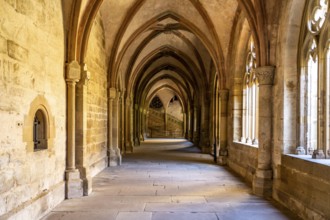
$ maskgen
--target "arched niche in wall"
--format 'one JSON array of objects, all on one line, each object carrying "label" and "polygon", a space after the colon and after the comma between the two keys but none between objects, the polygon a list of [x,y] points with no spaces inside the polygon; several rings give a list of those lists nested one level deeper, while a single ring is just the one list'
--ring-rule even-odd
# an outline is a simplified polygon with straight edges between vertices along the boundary
[{"label": "arched niche in wall", "polygon": [[31,102],[28,114],[24,117],[23,136],[23,142],[26,142],[26,148],[28,152],[33,152],[43,150],[47,150],[51,152],[53,148],[53,140],[55,136],[55,128],[54,119],[51,113],[49,104],[48,103],[44,96],[39,95]]}]

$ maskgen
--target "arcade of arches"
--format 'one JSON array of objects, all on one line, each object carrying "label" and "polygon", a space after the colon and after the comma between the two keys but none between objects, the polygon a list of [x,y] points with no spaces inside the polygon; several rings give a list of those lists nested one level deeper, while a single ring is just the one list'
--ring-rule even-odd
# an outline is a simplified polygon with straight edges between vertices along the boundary
[{"label": "arcade of arches", "polygon": [[275,200],[288,208],[304,219],[330,219],[330,21],[328,0],[120,0],[0,0],[0,219],[37,219],[43,216],[64,199],[87,196],[93,191],[92,178],[107,167],[120,166],[125,155],[131,153],[147,138],[159,137],[176,138],[186,138],[206,154],[213,154],[220,166],[227,166],[247,181],[252,187],[254,194]]}]

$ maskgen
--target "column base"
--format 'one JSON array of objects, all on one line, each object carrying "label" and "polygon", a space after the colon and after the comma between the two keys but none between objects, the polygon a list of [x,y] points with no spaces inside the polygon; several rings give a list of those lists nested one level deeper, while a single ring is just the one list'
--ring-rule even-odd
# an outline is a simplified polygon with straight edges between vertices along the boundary
[{"label": "column base", "polygon": [[252,139],[251,138],[247,138],[246,141],[246,143],[252,145]]},{"label": "column base", "polygon": [[227,164],[228,157],[226,156],[219,156],[217,160],[217,163],[222,166],[226,166]]},{"label": "column base", "polygon": [[218,158],[217,163],[223,166],[227,165],[228,155],[228,150],[226,149],[220,149],[220,154]]},{"label": "column base", "polygon": [[305,147],[299,146],[296,148],[296,152],[294,152],[298,155],[306,155],[306,150],[303,148]]},{"label": "column base", "polygon": [[119,149],[110,149],[109,152],[109,157],[108,166],[111,167],[120,166],[122,161],[122,157]]},{"label": "column base", "polygon": [[138,138],[136,137],[134,140],[134,146],[140,146],[140,142]]},{"label": "column base", "polygon": [[77,198],[82,197],[84,194],[83,185],[83,181],[84,180],[80,179],[80,174],[79,170],[75,169],[76,170],[69,170],[65,171],[65,177],[66,181],[65,186],[65,195],[66,199]]},{"label": "column base", "polygon": [[91,194],[92,190],[92,179],[89,173],[89,170],[85,167],[81,167],[83,168],[78,168],[80,172],[80,175],[82,179],[83,183],[83,195],[85,196],[89,196],[87,195]]},{"label": "column base", "polygon": [[314,150],[313,155],[312,153],[312,158],[315,159],[325,159],[325,155],[323,150]]},{"label": "column base", "polygon": [[253,193],[258,196],[262,196],[267,198],[272,196],[272,174],[273,174],[272,170],[257,170],[253,178]]},{"label": "column base", "polygon": [[128,153],[133,153],[133,146],[132,142],[127,142],[125,145],[125,151],[126,155]]}]

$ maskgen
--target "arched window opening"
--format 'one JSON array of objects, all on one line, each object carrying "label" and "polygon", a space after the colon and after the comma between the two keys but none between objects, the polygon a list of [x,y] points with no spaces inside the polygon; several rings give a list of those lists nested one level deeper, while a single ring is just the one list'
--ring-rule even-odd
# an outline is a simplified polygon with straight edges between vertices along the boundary
[{"label": "arched window opening", "polygon": [[37,111],[35,114],[33,124],[33,137],[34,149],[35,151],[45,149],[47,149],[47,140],[46,123],[44,114],[41,110],[37,110]]},{"label": "arched window opening", "polygon": [[244,143],[256,145],[258,144],[258,91],[259,93],[258,87],[258,83],[256,75],[254,74],[254,70],[256,67],[256,55],[254,42],[252,36],[249,41],[249,45],[246,62],[246,68],[244,77],[243,90],[243,110],[242,121],[243,119],[242,126],[242,136],[241,141]]},{"label": "arched window opening", "polygon": [[318,118],[318,107],[317,109],[318,103],[318,60],[316,52],[316,44],[314,40],[313,42],[310,49],[310,55],[309,53],[307,64],[308,62],[307,83],[307,99],[308,111],[307,109],[308,120],[307,125],[308,123],[307,132],[307,145],[308,151],[309,151],[311,155],[316,148],[317,150]]},{"label": "arched window opening", "polygon": [[307,9],[304,21],[306,26],[302,42],[300,75],[300,113],[299,128],[300,142],[296,152],[299,154],[310,154],[314,158],[321,159],[326,157],[330,142],[330,118],[330,106],[329,108],[330,101],[329,97],[330,93],[329,56],[329,45],[323,43],[329,41],[328,30],[329,26],[327,17],[329,5],[329,0],[310,0],[307,5]]}]

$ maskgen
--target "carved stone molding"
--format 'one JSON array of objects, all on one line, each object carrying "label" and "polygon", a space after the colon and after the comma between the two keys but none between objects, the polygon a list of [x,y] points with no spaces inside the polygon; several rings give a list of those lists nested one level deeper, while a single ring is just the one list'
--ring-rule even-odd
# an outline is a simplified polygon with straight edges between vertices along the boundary
[{"label": "carved stone molding", "polygon": [[253,69],[254,75],[255,73],[258,79],[259,85],[273,85],[274,81],[275,66],[263,66],[255,69]]}]

